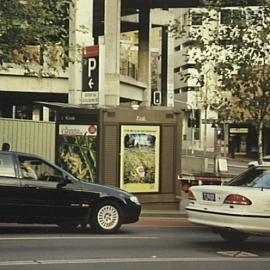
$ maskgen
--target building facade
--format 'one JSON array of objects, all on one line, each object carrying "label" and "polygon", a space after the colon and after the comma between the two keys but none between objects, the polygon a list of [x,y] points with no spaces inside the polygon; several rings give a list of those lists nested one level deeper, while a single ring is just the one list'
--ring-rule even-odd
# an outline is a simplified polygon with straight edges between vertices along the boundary
[{"label": "building facade", "polygon": [[[183,147],[190,151],[190,145],[194,146],[192,151],[196,150],[213,151],[219,148],[226,154],[230,152],[233,157],[236,152],[243,155],[256,155],[258,148],[254,127],[249,123],[241,122],[234,122],[229,119],[221,118],[222,109],[226,109],[226,100],[231,100],[231,94],[227,91],[222,90],[219,78],[215,71],[215,67],[217,64],[217,59],[226,59],[226,54],[231,53],[229,49],[222,49],[222,43],[218,45],[211,41],[215,38],[221,38],[216,33],[227,27],[231,27],[235,25],[245,24],[254,18],[253,16],[263,17],[260,11],[260,7],[222,7],[224,8],[212,9],[195,8],[189,9],[178,9],[173,11],[178,22],[178,32],[175,41],[175,66],[174,70],[175,86],[175,94],[176,104],[185,109],[185,118],[183,128]],[[199,42],[203,42],[204,50],[200,50],[200,46]],[[223,40],[228,44],[229,40]],[[216,51],[218,55],[214,55]]]},{"label": "building facade", "polygon": [[[8,69],[0,71],[0,116],[4,117],[41,120],[54,120],[54,114],[48,108],[36,104],[36,102],[61,102],[73,104],[83,104],[90,107],[109,106],[130,106],[135,103],[140,106],[149,107],[153,105],[152,97],[154,91],[163,91],[162,105],[173,107],[173,39],[166,31],[173,15],[167,10],[157,9],[151,9],[151,4],[146,3],[144,8],[133,3],[126,5],[125,1],[117,0],[106,1],[90,0],[78,0],[71,9],[71,18],[69,28],[70,33],[69,38],[70,48],[79,47],[79,51],[70,49],[69,57],[73,60],[67,65],[61,58],[61,47],[45,53],[37,46],[29,46],[31,58],[27,60],[33,70],[38,70],[40,66],[54,76],[38,77],[30,76],[22,67],[7,63]],[[54,71],[48,69],[53,63]],[[81,25],[85,26],[83,31],[79,30]],[[42,64],[38,59],[43,58]],[[92,55],[94,50],[97,55]],[[151,66],[156,66],[155,70]]]}]

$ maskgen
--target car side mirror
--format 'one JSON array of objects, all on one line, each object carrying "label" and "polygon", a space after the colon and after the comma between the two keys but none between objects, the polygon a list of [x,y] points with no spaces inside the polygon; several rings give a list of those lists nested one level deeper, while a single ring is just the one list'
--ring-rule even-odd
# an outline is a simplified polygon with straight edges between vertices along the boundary
[{"label": "car side mirror", "polygon": [[65,186],[70,183],[72,183],[72,181],[66,177],[64,178],[62,178],[58,181],[57,188],[61,188]]}]

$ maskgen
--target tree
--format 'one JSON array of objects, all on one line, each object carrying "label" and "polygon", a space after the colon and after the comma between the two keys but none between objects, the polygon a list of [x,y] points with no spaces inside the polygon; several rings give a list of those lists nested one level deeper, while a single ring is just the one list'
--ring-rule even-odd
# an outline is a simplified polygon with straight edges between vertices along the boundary
[{"label": "tree", "polygon": [[239,20],[239,24],[225,26],[220,32],[220,37],[219,42],[227,52],[225,58],[216,65],[216,72],[220,75],[220,79],[222,84],[222,88],[230,91],[232,95],[234,104],[238,110],[238,114],[235,114],[239,120],[249,121],[255,126],[258,132],[258,144],[259,162],[262,163],[263,149],[263,144],[262,137],[263,129],[270,116],[270,8],[267,4],[262,6],[244,9],[243,15],[246,15],[246,21]]},{"label": "tree", "polygon": [[181,22],[181,20],[176,20],[170,29],[174,34],[175,38],[179,38],[183,40],[183,46],[186,50],[185,58],[189,68],[180,74],[181,81],[193,81],[192,84],[197,86],[197,94],[196,94],[198,106],[203,110],[204,116],[204,131],[203,140],[204,152],[206,155],[207,145],[207,125],[210,110],[213,118],[217,116],[212,114],[215,112],[223,112],[228,106],[228,94],[222,92],[218,86],[218,78],[215,72],[216,58],[219,54],[219,50],[215,40],[214,34],[217,20],[217,15],[216,8],[211,9],[209,8],[202,8],[198,9],[192,9],[190,12],[185,14],[185,20]]},{"label": "tree", "polygon": [[[71,0],[0,0],[0,69],[9,68],[11,63],[22,66],[30,73],[37,75],[37,70],[32,70],[30,65],[34,62],[42,65],[44,60],[44,55],[53,48],[63,48],[63,53],[62,57],[66,58],[66,55],[68,43],[68,37],[69,9]],[[39,69],[38,72],[44,71],[43,69]],[[38,50],[34,50],[33,48],[38,48]]]},{"label": "tree", "polygon": [[[204,14],[205,24],[203,30],[199,28],[189,36],[198,43],[197,52],[193,56],[203,76],[206,73],[202,68],[211,63],[214,67],[214,71],[213,76],[217,75],[219,83],[217,84],[219,91],[227,92],[230,97],[229,103],[232,108],[230,118],[236,121],[247,121],[253,124],[257,128],[258,134],[258,144],[259,162],[261,162],[263,153],[262,136],[263,129],[270,116],[270,8],[268,4],[262,4],[258,7],[240,7],[232,9],[219,7],[212,7]],[[203,35],[202,31],[207,31],[209,35]],[[221,99],[221,107],[227,108],[222,105],[223,101]],[[217,20],[221,15],[221,21]]]}]

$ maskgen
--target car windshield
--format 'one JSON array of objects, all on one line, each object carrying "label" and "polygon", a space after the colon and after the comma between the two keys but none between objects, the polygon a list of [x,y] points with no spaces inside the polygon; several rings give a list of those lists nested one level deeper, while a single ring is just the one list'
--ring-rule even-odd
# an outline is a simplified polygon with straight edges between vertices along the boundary
[{"label": "car windshield", "polygon": [[230,186],[236,186],[255,187],[266,188],[270,188],[270,167],[253,167],[232,179],[228,184]]}]

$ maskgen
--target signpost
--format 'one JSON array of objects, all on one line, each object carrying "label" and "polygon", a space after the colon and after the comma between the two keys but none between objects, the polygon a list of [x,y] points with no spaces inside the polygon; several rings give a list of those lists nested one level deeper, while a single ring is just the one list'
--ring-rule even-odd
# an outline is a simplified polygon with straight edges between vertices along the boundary
[{"label": "signpost", "polygon": [[84,104],[98,104],[99,102],[99,87],[100,89],[99,80],[99,52],[100,54],[99,46],[91,46],[93,47],[88,47],[84,48],[83,53],[83,57],[82,78],[82,90],[81,103]]}]

